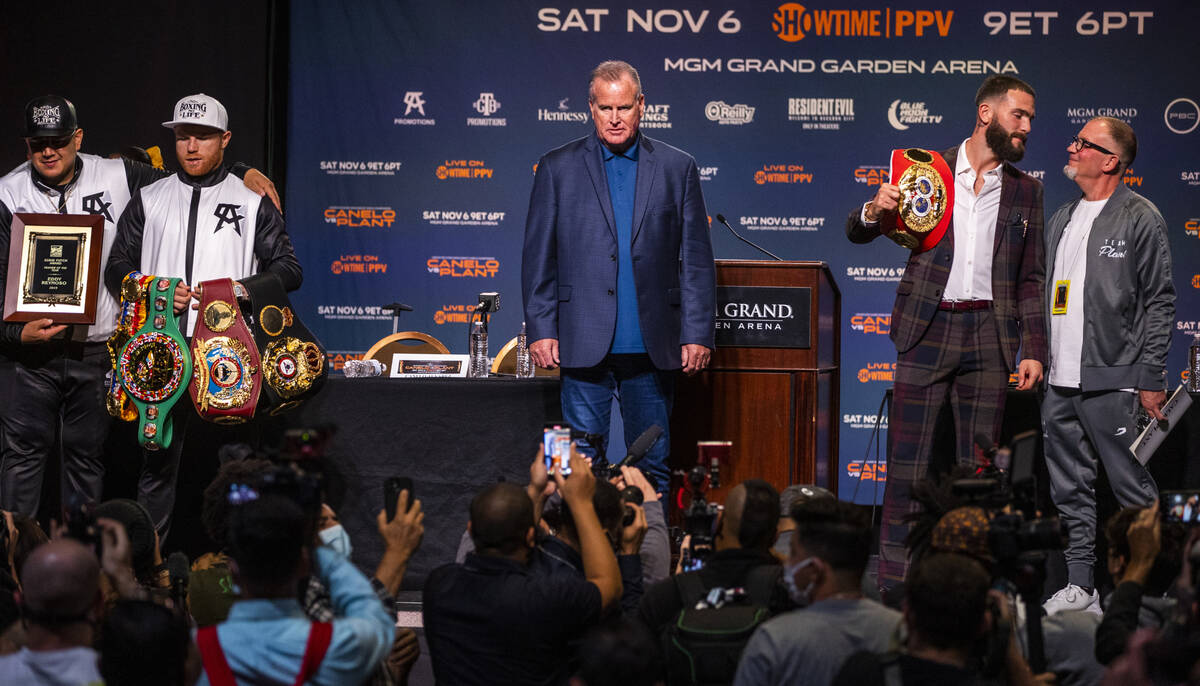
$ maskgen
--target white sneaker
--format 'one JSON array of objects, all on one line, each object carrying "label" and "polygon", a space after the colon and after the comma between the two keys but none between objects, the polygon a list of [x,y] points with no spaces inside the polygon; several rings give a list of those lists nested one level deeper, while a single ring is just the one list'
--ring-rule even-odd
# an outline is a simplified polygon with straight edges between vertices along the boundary
[{"label": "white sneaker", "polygon": [[1087,611],[1099,615],[1103,615],[1098,592],[1094,589],[1090,595],[1082,588],[1074,584],[1069,584],[1057,592],[1042,605],[1048,616],[1064,611]]}]

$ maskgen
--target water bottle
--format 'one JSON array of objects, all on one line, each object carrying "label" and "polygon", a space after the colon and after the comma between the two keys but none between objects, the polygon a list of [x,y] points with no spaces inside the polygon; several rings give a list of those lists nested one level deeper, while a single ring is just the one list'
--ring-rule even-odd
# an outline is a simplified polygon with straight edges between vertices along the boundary
[{"label": "water bottle", "polygon": [[485,378],[489,376],[488,363],[488,348],[487,333],[483,326],[482,321],[475,321],[472,326],[470,340],[470,363],[469,376],[473,378]]},{"label": "water bottle", "polygon": [[1193,340],[1188,352],[1188,378],[1186,386],[1188,391],[1192,393],[1200,392],[1200,332],[1193,335]]},{"label": "water bottle", "polygon": [[525,322],[522,322],[522,326],[517,338],[516,359],[516,367],[515,374],[517,378],[530,378],[534,376],[534,369],[528,345],[527,334]]}]

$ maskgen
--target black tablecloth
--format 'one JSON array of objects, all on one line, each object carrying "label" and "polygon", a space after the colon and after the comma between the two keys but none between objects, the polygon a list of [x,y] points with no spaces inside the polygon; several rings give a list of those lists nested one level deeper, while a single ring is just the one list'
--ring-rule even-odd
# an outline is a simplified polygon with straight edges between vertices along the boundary
[{"label": "black tablecloth", "polygon": [[390,476],[409,476],[426,514],[424,541],[409,565],[404,588],[419,588],[430,570],[452,560],[467,522],[469,501],[483,487],[500,479],[527,484],[530,464],[540,445],[543,423],[561,419],[559,384],[555,378],[423,379],[331,378],[321,393],[293,414],[285,415],[287,426],[298,427],[332,424],[337,429],[325,449],[325,463],[328,474],[329,498],[353,541],[352,561],[371,574],[384,550],[376,525],[376,515],[383,505],[383,482]]}]

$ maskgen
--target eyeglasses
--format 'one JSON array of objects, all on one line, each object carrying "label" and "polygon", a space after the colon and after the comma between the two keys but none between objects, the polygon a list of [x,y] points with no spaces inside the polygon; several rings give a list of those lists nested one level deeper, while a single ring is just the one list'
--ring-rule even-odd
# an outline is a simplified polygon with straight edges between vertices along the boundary
[{"label": "eyeglasses", "polygon": [[1072,144],[1075,152],[1080,152],[1085,148],[1090,148],[1104,154],[1117,156],[1117,154],[1103,147],[1093,143],[1079,136],[1074,136],[1072,139]]},{"label": "eyeglasses", "polygon": [[56,137],[44,137],[26,138],[27,144],[32,151],[41,151],[48,147],[55,149],[60,149],[68,146],[74,137],[74,131],[72,133]]}]

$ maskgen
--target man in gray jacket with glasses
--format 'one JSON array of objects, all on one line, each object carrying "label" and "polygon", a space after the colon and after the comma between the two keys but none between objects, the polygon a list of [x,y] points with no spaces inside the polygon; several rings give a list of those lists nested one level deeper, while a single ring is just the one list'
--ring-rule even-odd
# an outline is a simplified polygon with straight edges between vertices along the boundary
[{"label": "man in gray jacket with glasses", "polygon": [[1050,363],[1042,415],[1052,497],[1069,534],[1065,552],[1069,583],[1046,602],[1046,611],[1081,610],[1102,613],[1094,582],[1096,515],[1095,482],[1100,461],[1122,507],[1147,507],[1157,499],[1157,487],[1151,475],[1129,450],[1138,433],[1137,419],[1142,410],[1157,421],[1163,419],[1161,409],[1166,399],[1166,361],[1175,309],[1175,295],[1165,221],[1153,203],[1126,187],[1121,178],[1136,156],[1137,142],[1132,127],[1117,118],[1099,117],[1090,120],[1068,145],[1069,160],[1063,172],[1082,189],[1082,196],[1060,207],[1048,223],[1046,234],[1047,289],[1050,308]]}]

